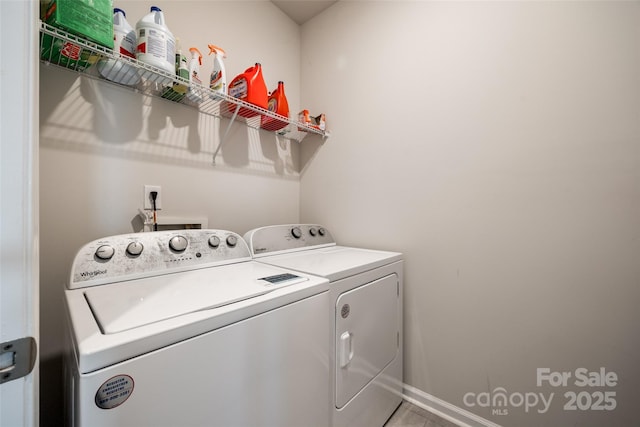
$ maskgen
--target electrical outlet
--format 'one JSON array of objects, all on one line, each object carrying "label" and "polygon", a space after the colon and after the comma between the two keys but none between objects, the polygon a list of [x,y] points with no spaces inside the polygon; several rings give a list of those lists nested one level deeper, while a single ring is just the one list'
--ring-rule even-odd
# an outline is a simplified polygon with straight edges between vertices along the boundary
[{"label": "electrical outlet", "polygon": [[151,196],[151,192],[157,192],[156,203],[156,210],[161,210],[162,208],[161,186],[148,185],[144,185],[144,210],[153,210],[153,205]]}]

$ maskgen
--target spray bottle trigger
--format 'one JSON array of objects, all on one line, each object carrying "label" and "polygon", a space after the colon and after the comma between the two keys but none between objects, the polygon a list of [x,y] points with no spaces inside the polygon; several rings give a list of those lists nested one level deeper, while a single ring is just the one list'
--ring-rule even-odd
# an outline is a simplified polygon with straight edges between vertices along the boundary
[{"label": "spray bottle trigger", "polygon": [[189,50],[192,54],[192,58],[195,58],[196,53],[197,55],[199,65],[202,65],[202,54],[199,50],[199,49],[195,47],[191,47]]},{"label": "spray bottle trigger", "polygon": [[209,50],[209,55],[214,54],[218,54],[219,52],[222,56],[222,58],[226,58],[226,52],[221,48],[217,46],[212,44],[208,44]]}]

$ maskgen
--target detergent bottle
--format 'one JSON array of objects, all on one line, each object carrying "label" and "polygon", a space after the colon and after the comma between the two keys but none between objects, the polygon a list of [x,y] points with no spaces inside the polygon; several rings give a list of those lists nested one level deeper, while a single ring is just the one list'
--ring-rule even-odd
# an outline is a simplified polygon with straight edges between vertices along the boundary
[{"label": "detergent bottle", "polygon": [[118,53],[123,56],[126,56],[131,58],[135,58],[136,50],[136,35],[135,31],[131,26],[126,19],[126,15],[125,11],[119,8],[113,8],[114,14],[113,18],[114,22],[114,52]]},{"label": "detergent bottle", "polygon": [[[187,58],[182,53],[180,39],[176,37],[175,69],[175,74],[185,81],[189,81],[189,71],[187,63]],[[186,95],[188,88],[188,84],[179,82],[174,82],[173,84],[164,88],[162,92],[162,97],[173,101],[180,102]]]},{"label": "detergent bottle", "polygon": [[137,22],[136,27],[138,42],[136,52],[136,58],[140,61],[158,68],[171,74],[175,74],[175,38],[165,23],[164,16],[160,8],[153,6],[150,9],[150,13],[144,16]]},{"label": "detergent bottle", "polygon": [[202,64],[202,53],[196,47],[191,47],[189,50],[191,54],[191,58],[189,62],[189,89],[187,93],[187,98],[194,103],[198,103],[202,102],[202,82],[199,77],[199,68]]},{"label": "detergent bottle", "polygon": [[[262,72],[261,64],[256,62],[255,66],[246,69],[245,72],[235,77],[231,82],[228,89],[229,95],[260,107],[266,109],[268,105],[268,98],[267,91]],[[249,118],[257,115],[261,113],[243,107],[238,110],[238,115]],[[230,103],[228,106],[229,112],[234,113],[236,106]]]},{"label": "detergent bottle", "polygon": [[[177,47],[175,57],[175,65],[176,75],[181,78],[187,81],[189,80],[189,70],[186,56],[182,53],[180,41],[179,39],[176,39],[176,43]],[[173,85],[173,90],[183,95],[186,94],[188,87],[187,85],[177,83]]]},{"label": "detergent bottle", "polygon": [[[289,115],[289,108],[284,89],[284,83],[279,80],[277,87],[270,95],[268,99],[268,110],[271,112],[288,119]],[[277,131],[287,126],[288,121],[270,117],[265,115],[261,117],[261,128],[273,131]]]},{"label": "detergent bottle", "polygon": [[226,52],[221,48],[210,43],[208,46],[210,50],[208,55],[214,54],[213,62],[213,69],[210,78],[210,82],[209,86],[212,92],[211,98],[215,98],[217,93],[225,94],[227,89],[226,77],[226,73],[223,61],[226,57]]},{"label": "detergent bottle", "polygon": [[[117,8],[113,8],[114,36],[114,54],[117,56],[135,58],[136,48],[136,33],[126,19],[126,14],[124,10]],[[140,81],[140,77],[133,64],[116,59],[104,58],[99,61],[97,66],[100,73],[105,78],[118,83],[129,85],[135,85]]]}]

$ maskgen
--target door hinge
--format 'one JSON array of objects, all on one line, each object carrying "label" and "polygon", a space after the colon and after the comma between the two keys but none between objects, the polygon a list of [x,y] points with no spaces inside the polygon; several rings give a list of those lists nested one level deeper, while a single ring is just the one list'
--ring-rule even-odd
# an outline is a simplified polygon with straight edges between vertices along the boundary
[{"label": "door hinge", "polygon": [[34,368],[37,352],[37,345],[36,340],[32,337],[25,337],[16,340],[4,342],[0,344],[0,384],[17,379],[21,378],[29,374]]}]

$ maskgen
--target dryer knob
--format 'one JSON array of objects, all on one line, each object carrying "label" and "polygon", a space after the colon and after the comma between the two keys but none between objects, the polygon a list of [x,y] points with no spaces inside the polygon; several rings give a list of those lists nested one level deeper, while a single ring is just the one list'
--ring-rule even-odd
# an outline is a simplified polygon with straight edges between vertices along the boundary
[{"label": "dryer knob", "polygon": [[108,245],[100,245],[102,246],[98,247],[95,253],[96,258],[100,259],[101,260],[108,260],[112,258],[115,253],[115,249],[112,246]]},{"label": "dryer knob", "polygon": [[237,237],[233,235],[229,235],[226,240],[227,245],[230,247],[235,247],[237,243]]},{"label": "dryer knob", "polygon": [[315,237],[317,234],[317,230],[313,227],[309,229],[309,232],[311,236]]},{"label": "dryer knob", "polygon": [[187,239],[183,236],[179,235],[172,237],[169,241],[169,247],[173,250],[177,252],[183,252],[187,247],[187,243],[188,245]]},{"label": "dryer knob", "polygon": [[138,241],[134,241],[134,242],[129,243],[126,249],[127,254],[128,254],[135,257],[139,256],[142,252],[144,248],[142,244]]},{"label": "dryer knob", "polygon": [[292,227],[291,233],[294,238],[299,239],[302,235],[301,229],[298,227],[294,227],[293,229]]},{"label": "dryer knob", "polygon": [[209,246],[215,249],[216,248],[220,245],[220,241],[219,237],[215,236],[211,236],[208,241]]},{"label": "dryer knob", "polygon": [[326,232],[327,231],[323,228],[321,226],[318,230],[319,235],[321,236],[325,236]]}]

